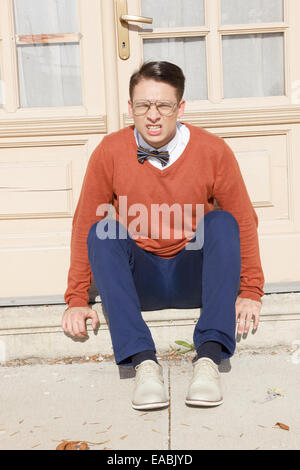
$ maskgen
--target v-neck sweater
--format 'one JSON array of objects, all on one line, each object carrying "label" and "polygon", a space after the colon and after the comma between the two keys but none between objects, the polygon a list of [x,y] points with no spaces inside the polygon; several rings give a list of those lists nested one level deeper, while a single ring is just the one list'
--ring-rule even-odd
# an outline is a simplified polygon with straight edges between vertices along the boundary
[{"label": "v-neck sweater", "polygon": [[[183,249],[190,239],[185,237],[181,239],[151,238],[151,204],[166,204],[170,207],[177,202],[183,209],[185,204],[203,204],[205,214],[215,209],[214,199],[221,210],[230,212],[235,218],[239,226],[241,256],[240,297],[252,299],[260,302],[263,295],[264,276],[261,264],[257,229],[258,225],[258,218],[250,199],[237,161],[231,149],[223,139],[208,131],[185,123],[190,131],[190,139],[183,153],[172,165],[163,170],[156,168],[146,160],[142,165],[137,158],[137,146],[134,134],[134,126],[127,127],[104,137],[91,154],[87,167],[72,224],[70,264],[67,289],[64,298],[69,307],[78,306],[87,306],[89,302],[89,289],[93,278],[88,258],[87,237],[91,226],[105,217],[107,213],[97,214],[97,208],[102,204],[113,204],[118,221],[120,196],[127,197],[127,210],[135,204],[142,204],[147,208],[149,215],[148,237],[135,238],[135,242],[143,249],[157,256],[167,259],[172,258]],[[137,216],[136,211],[134,216],[127,214],[127,228]],[[196,231],[196,215],[193,209],[193,230]],[[171,216],[171,231],[173,220]]]}]

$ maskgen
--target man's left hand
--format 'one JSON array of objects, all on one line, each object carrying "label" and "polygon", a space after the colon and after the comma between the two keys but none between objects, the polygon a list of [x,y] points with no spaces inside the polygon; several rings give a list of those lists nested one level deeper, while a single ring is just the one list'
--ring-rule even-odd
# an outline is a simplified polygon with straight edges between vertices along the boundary
[{"label": "man's left hand", "polygon": [[242,335],[244,330],[244,334],[247,334],[249,330],[252,318],[254,318],[253,330],[256,330],[258,327],[260,317],[260,313],[262,305],[261,302],[255,301],[250,299],[238,297],[235,304],[236,310],[236,323],[239,319],[238,331],[237,329],[238,334]]}]

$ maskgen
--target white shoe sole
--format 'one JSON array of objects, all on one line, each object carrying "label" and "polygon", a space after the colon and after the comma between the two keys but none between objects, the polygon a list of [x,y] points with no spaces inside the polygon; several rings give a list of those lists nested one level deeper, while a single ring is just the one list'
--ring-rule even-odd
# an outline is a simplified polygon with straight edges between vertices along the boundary
[{"label": "white shoe sole", "polygon": [[133,403],[132,402],[132,407],[137,410],[142,410],[157,409],[165,407],[169,405],[169,401],[165,401],[167,402],[150,403],[148,404],[136,405]]},{"label": "white shoe sole", "polygon": [[186,399],[185,402],[187,405],[202,406],[207,407],[211,407],[215,406],[220,405],[223,403],[223,400],[218,401],[214,401],[196,400],[192,400]]}]

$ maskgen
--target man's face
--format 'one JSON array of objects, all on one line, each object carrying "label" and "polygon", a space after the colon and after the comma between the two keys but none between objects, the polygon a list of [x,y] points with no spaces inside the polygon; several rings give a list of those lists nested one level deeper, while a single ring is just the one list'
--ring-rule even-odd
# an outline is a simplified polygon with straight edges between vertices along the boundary
[{"label": "man's face", "polygon": [[176,133],[176,125],[177,119],[183,115],[185,106],[185,101],[183,100],[175,107],[173,113],[167,116],[162,116],[153,104],[146,114],[141,116],[137,116],[133,114],[133,104],[138,100],[161,101],[165,101],[176,104],[178,100],[176,93],[176,89],[172,86],[166,83],[157,81],[150,79],[143,79],[134,87],[132,101],[128,101],[128,108],[130,116],[133,117],[135,126],[137,130],[148,144],[155,148],[160,148],[172,140]]}]

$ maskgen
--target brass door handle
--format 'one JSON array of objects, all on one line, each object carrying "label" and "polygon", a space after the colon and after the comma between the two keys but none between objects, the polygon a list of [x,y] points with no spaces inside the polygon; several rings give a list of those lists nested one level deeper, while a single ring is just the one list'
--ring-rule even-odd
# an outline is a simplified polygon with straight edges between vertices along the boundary
[{"label": "brass door handle", "polygon": [[152,18],[140,16],[130,15],[126,15],[124,14],[120,16],[120,21],[123,21],[128,22],[130,21],[134,22],[138,22],[152,24],[153,20]]},{"label": "brass door handle", "polygon": [[118,43],[119,57],[123,60],[127,60],[130,56],[129,31],[129,27],[128,22],[132,21],[134,22],[151,24],[153,22],[152,18],[144,17],[142,16],[128,15],[127,4],[127,0],[116,0],[116,19],[118,35]]}]

